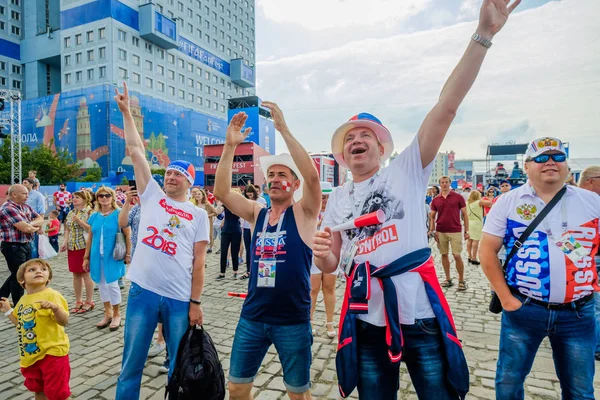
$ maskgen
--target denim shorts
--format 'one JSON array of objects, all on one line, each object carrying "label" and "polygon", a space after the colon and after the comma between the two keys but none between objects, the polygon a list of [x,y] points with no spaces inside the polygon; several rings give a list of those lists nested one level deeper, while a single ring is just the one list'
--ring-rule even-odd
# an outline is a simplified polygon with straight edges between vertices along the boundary
[{"label": "denim shorts", "polygon": [[296,325],[271,325],[240,318],[236,329],[233,346],[228,380],[235,384],[244,384],[253,382],[269,347],[273,344],[279,356],[280,362],[283,368],[283,380],[287,390],[293,393],[303,393],[310,389],[310,369],[312,358],[312,345],[313,339],[309,322]]}]

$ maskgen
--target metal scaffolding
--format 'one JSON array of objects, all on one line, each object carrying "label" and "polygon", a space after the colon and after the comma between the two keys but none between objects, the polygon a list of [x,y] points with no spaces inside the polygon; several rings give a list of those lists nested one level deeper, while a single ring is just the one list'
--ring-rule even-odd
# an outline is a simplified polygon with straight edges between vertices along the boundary
[{"label": "metal scaffolding", "polygon": [[0,126],[2,130],[6,129],[10,133],[11,143],[11,149],[10,153],[11,159],[11,184],[16,183],[20,183],[22,179],[21,154],[22,154],[21,115],[21,92],[13,90],[4,90],[0,89],[0,104],[4,104],[4,110],[0,111]]}]

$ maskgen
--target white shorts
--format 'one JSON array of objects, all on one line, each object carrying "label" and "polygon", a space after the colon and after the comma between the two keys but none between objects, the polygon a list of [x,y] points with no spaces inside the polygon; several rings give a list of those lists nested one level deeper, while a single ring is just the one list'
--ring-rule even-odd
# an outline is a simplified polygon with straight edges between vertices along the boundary
[{"label": "white shorts", "polygon": [[[311,265],[311,269],[310,271],[311,275],[324,273],[313,263]],[[337,276],[342,271],[338,268],[332,273],[327,273],[330,275],[335,275]]]}]

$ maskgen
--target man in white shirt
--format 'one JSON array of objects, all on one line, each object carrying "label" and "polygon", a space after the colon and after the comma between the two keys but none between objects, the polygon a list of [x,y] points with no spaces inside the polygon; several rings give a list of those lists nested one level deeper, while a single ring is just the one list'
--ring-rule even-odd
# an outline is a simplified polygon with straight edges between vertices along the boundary
[{"label": "man in white shirt", "polygon": [[[555,138],[541,138],[531,142],[526,152],[525,170],[528,176],[526,184],[501,196],[488,215],[483,231],[480,249],[481,266],[503,307],[500,335],[499,353],[496,372],[496,399],[524,399],[524,380],[530,371],[538,349],[544,338],[549,337],[556,371],[560,382],[563,398],[576,399],[594,399],[594,351],[596,344],[593,292],[600,290],[594,257],[598,250],[599,239],[600,197],[593,193],[564,183],[569,172],[566,151],[561,141]],[[519,240],[524,230],[564,187],[564,195],[526,239]],[[519,249],[508,261],[504,272],[496,254],[504,244],[509,255],[515,245]]]},{"label": "man in white shirt", "polygon": [[[396,399],[399,386],[399,363],[402,358],[406,363],[418,397],[425,399],[446,399],[465,398],[469,384],[468,370],[449,310],[439,285],[427,241],[425,216],[423,210],[424,196],[434,160],[458,108],[474,82],[490,44],[489,40],[504,26],[510,12],[519,4],[517,0],[509,6],[506,1],[483,2],[478,29],[461,60],[444,86],[438,102],[426,118],[413,142],[385,168],[380,167],[394,149],[390,132],[372,114],[360,113],[337,129],[332,140],[332,149],[337,162],[350,168],[354,181],[336,189],[330,196],[323,223],[327,228],[316,233],[313,249],[316,265],[324,272],[334,272],[339,262],[351,281],[342,312],[337,358],[337,370],[341,396],[347,397],[357,385],[360,400],[385,400]],[[375,211],[384,211],[385,223],[332,233],[331,227]],[[390,268],[397,273],[381,274]],[[407,266],[411,266],[410,270],[396,271]]]},{"label": "man in white shirt", "polygon": [[169,379],[175,364],[179,343],[189,325],[202,325],[203,315],[200,300],[203,288],[206,250],[209,239],[209,227],[207,212],[187,201],[187,193],[194,182],[195,172],[193,165],[186,161],[174,161],[169,164],[164,175],[164,194],[156,181],[152,179],[149,165],[146,159],[144,145],[135,125],[129,106],[129,96],[125,82],[123,94],[116,90],[115,99],[123,115],[125,140],[133,162],[138,193],[144,206],[141,210],[138,241],[133,259],[127,275],[131,282],[128,300],[124,339],[122,370],[117,383],[116,400],[134,400],[139,398],[142,373],[157,322],[162,322],[168,353],[172,355],[169,371]]}]

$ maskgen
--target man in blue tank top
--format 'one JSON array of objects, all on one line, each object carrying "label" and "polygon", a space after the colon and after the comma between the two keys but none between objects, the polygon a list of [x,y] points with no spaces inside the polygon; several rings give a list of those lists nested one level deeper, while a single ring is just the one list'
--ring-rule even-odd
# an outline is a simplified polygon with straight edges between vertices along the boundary
[{"label": "man in blue tank top", "polygon": [[312,255],[312,239],[316,231],[317,219],[321,205],[321,192],[318,173],[310,156],[289,130],[278,105],[263,101],[262,106],[270,110],[276,130],[280,132],[290,153],[260,158],[262,170],[266,177],[272,207],[266,209],[257,202],[249,200],[238,193],[231,191],[233,159],[235,148],[247,138],[251,128],[243,129],[248,115],[242,112],[233,117],[227,129],[226,141],[216,174],[214,195],[232,212],[250,223],[253,234],[251,244],[251,265],[248,292],[235,333],[229,375],[229,394],[231,400],[250,400],[253,382],[268,349],[272,343],[278,352],[284,373],[283,379],[290,399],[310,399],[310,371],[312,338],[310,322],[310,271]]}]

